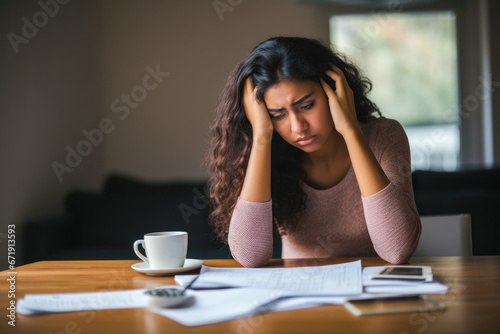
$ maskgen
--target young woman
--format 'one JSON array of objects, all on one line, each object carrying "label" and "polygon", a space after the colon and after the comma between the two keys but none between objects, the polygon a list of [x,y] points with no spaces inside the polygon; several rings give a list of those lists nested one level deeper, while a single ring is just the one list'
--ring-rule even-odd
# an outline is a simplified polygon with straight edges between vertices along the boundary
[{"label": "young woman", "polygon": [[297,37],[275,37],[260,43],[232,72],[222,93],[211,130],[212,136],[208,158],[209,178],[209,195],[212,207],[211,222],[218,237],[229,244],[233,257],[247,268],[265,265],[272,255],[274,231],[282,238],[282,258],[306,258],[378,256],[391,263],[402,264],[410,258],[418,243],[421,226],[412,191],[409,146],[404,130],[398,122],[382,117],[376,105],[368,99],[367,94],[371,89],[371,82],[362,76],[355,66],[316,40]]}]

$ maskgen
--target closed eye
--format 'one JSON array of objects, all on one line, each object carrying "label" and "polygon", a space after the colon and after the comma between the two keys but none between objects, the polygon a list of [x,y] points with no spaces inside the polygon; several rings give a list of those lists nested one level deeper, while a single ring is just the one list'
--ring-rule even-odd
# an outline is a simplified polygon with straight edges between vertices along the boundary
[{"label": "closed eye", "polygon": [[308,110],[312,108],[314,106],[315,102],[311,102],[311,103],[302,107],[302,109],[304,109]]},{"label": "closed eye", "polygon": [[276,115],[270,114],[272,120],[279,120],[283,118],[284,118],[285,114],[284,113]]}]

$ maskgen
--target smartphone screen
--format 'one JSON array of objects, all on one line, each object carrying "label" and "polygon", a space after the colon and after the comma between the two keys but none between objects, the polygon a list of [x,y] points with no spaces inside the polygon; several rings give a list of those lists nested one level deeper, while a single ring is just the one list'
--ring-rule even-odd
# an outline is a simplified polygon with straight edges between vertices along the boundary
[{"label": "smartphone screen", "polygon": [[385,275],[401,275],[418,276],[422,276],[423,272],[422,273],[422,268],[402,267],[389,267],[391,268],[387,268],[380,273],[380,274]]}]

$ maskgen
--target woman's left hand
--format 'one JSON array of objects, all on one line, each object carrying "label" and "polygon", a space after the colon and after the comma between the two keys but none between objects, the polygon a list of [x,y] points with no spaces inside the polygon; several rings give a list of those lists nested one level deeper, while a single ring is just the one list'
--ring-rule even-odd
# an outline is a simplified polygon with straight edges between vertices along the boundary
[{"label": "woman's left hand", "polygon": [[343,73],[338,67],[331,65],[331,70],[326,71],[325,74],[335,81],[336,87],[335,91],[321,78],[321,84],[328,98],[330,110],[336,130],[343,136],[348,132],[352,130],[360,130],[360,129],[356,114],[353,91],[351,90]]}]

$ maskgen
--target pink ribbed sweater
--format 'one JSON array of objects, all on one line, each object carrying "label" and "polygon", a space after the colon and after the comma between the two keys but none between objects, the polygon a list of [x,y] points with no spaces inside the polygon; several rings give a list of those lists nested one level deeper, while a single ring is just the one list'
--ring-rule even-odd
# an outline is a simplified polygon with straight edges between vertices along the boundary
[{"label": "pink ribbed sweater", "polygon": [[[297,226],[282,235],[282,258],[312,258],[378,256],[391,263],[398,264],[405,263],[411,256],[417,246],[421,228],[420,220],[416,207],[412,189],[409,144],[403,128],[397,121],[380,117],[360,126],[374,154],[391,183],[379,192],[368,197],[362,197],[352,166],[340,183],[326,190],[316,190],[303,182],[302,186],[308,197],[305,210],[300,214]],[[230,223],[228,240],[232,255],[240,263],[246,267],[259,267],[267,263],[272,256],[273,248],[273,226],[272,201],[261,203],[251,202],[238,198]]]}]

